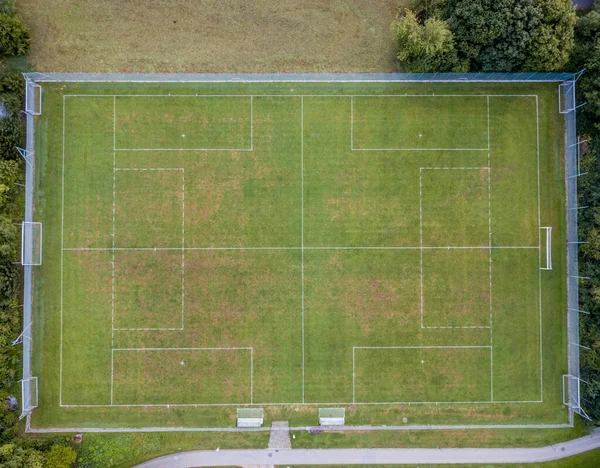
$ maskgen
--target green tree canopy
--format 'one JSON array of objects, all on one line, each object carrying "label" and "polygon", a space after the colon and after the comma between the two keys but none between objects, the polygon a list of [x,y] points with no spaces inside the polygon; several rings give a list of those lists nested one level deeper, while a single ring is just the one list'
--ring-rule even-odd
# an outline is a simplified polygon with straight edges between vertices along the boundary
[{"label": "green tree canopy", "polygon": [[407,10],[404,16],[393,23],[392,28],[396,38],[397,46],[397,59],[403,64],[407,71],[416,72],[449,71],[455,67],[457,63],[453,37],[452,33],[445,22],[434,18],[429,18],[421,25],[413,11]]},{"label": "green tree canopy", "polygon": [[459,59],[469,60],[471,71],[486,71],[555,70],[564,66],[573,47],[573,29],[576,19],[571,0],[448,0],[442,14],[454,36],[455,44]]},{"label": "green tree canopy", "polygon": [[25,55],[29,52],[31,45],[31,39],[28,30],[18,18],[0,13],[0,56],[18,56]]}]

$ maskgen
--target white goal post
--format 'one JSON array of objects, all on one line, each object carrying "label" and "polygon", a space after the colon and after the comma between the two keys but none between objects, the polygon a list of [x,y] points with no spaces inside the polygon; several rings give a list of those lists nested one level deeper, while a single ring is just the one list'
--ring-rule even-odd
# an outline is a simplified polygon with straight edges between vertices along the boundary
[{"label": "white goal post", "polygon": [[22,224],[22,247],[21,264],[25,266],[38,266],[42,264],[42,223],[38,222],[30,222],[24,221]]},{"label": "white goal post", "polygon": [[552,227],[548,226],[543,226],[540,228],[546,231],[546,266],[541,268],[541,270],[552,270]]},{"label": "white goal post", "polygon": [[28,415],[32,410],[38,406],[38,377],[32,377],[21,380],[21,384],[22,412],[21,411],[20,419]]},{"label": "white goal post", "polygon": [[42,90],[41,86],[32,81],[27,80],[25,86],[25,112],[31,115],[41,115],[42,111]]},{"label": "white goal post", "polygon": [[566,114],[572,112],[576,108],[575,85],[575,81],[569,80],[571,81],[566,81],[560,84],[558,89],[559,109],[560,114]]}]

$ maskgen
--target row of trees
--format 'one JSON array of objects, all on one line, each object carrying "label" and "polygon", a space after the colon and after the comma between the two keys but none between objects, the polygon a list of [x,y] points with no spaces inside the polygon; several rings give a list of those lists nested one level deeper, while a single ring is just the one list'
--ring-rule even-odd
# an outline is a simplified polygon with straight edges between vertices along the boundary
[{"label": "row of trees", "polygon": [[397,41],[399,63],[409,72],[440,72],[558,70],[566,64],[574,44],[574,27],[576,17],[571,0],[424,0],[417,2],[415,11],[409,10],[392,25]]},{"label": "row of trees", "polygon": [[519,71],[586,70],[577,83],[577,102],[586,104],[578,110],[578,133],[587,143],[582,147],[584,172],[589,174],[579,179],[579,205],[590,207],[579,212],[579,239],[587,243],[580,248],[580,270],[582,275],[592,279],[580,282],[580,309],[589,311],[591,315],[581,315],[580,328],[582,344],[592,350],[581,352],[581,376],[587,383],[582,386],[582,405],[595,424],[600,425],[600,2],[591,10],[576,16],[570,0],[416,0],[414,11],[408,9],[392,26],[396,38],[400,65],[407,71],[415,72],[480,71]]},{"label": "row of trees", "polygon": [[68,438],[51,438],[39,440],[19,437],[18,411],[11,410],[5,399],[10,395],[20,396],[18,381],[22,363],[21,348],[12,346],[12,342],[19,334],[22,328],[22,311],[20,305],[20,269],[16,263],[19,259],[20,225],[24,210],[24,194],[22,186],[24,175],[24,163],[16,151],[14,146],[24,146],[25,123],[21,115],[24,91],[22,74],[13,64],[19,60],[15,57],[27,55],[31,46],[31,39],[27,29],[15,14],[15,0],[0,0],[0,465],[13,467],[56,468],[68,468],[74,463],[76,456]]},{"label": "row of trees", "polygon": [[600,425],[600,4],[596,8],[579,18],[575,27],[575,44],[568,67],[572,70],[586,70],[577,83],[578,102],[585,105],[578,110],[578,133],[589,142],[583,149],[582,171],[589,174],[578,179],[579,205],[590,207],[579,212],[579,239],[588,243],[580,247],[580,270],[582,275],[592,279],[580,282],[580,306],[582,310],[590,311],[590,315],[580,315],[580,332],[582,344],[591,349],[581,351],[581,368],[582,378],[588,383],[582,385],[582,404],[587,414],[592,418],[596,425]]}]

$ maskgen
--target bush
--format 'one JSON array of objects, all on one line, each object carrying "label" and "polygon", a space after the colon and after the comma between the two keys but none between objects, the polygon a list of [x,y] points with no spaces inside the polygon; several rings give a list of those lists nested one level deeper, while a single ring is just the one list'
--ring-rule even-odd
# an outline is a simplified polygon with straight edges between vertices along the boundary
[{"label": "bush", "polygon": [[395,35],[397,44],[397,58],[408,72],[451,71],[457,66],[457,57],[452,33],[445,22],[432,18],[425,20],[424,25],[420,24],[414,12],[407,10],[404,17],[400,18],[392,24],[392,29]]},{"label": "bush", "polygon": [[77,456],[75,451],[70,447],[56,444],[52,446],[52,447],[49,453],[47,454],[45,468],[69,468],[73,465],[75,461]]},{"label": "bush", "polygon": [[28,30],[18,18],[10,16],[6,14],[0,14],[0,56],[16,56],[25,55],[30,51],[31,43],[31,39]]},{"label": "bush", "polygon": [[16,8],[16,1],[14,0],[0,0],[0,14],[5,14],[11,16],[15,14]]}]

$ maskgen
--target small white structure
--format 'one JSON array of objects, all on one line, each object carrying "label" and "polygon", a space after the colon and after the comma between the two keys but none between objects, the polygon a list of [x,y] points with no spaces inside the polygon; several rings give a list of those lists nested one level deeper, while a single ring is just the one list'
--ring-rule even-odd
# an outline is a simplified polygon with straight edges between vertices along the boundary
[{"label": "small white structure", "polygon": [[345,423],[345,408],[319,408],[319,424],[322,426],[343,426]]},{"label": "small white structure", "polygon": [[245,428],[254,427],[261,427],[263,423],[264,419],[264,408],[241,408],[237,410],[237,427]]}]

